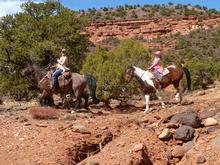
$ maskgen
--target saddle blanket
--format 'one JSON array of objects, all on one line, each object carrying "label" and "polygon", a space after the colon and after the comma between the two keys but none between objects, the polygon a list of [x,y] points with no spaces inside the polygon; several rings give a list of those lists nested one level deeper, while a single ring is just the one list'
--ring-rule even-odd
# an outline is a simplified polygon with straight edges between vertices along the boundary
[{"label": "saddle blanket", "polygon": [[169,70],[166,68],[164,68],[162,74],[162,76],[164,76],[168,74],[169,74]]}]

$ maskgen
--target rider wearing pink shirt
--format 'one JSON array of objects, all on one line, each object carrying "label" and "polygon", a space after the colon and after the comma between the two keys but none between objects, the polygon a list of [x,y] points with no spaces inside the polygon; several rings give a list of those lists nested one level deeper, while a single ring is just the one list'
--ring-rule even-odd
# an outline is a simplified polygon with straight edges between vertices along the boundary
[{"label": "rider wearing pink shirt", "polygon": [[152,69],[156,74],[159,78],[160,80],[162,78],[161,75],[163,71],[163,67],[160,66],[161,56],[161,51],[157,51],[156,53],[155,51],[155,56],[154,60],[152,64],[148,69],[151,70]]}]

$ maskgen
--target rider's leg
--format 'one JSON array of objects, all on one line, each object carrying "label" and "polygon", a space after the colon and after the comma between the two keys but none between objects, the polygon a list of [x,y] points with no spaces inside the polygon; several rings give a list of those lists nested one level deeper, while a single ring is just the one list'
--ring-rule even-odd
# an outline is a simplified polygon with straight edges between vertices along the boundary
[{"label": "rider's leg", "polygon": [[59,87],[59,83],[58,78],[61,74],[62,73],[62,69],[58,68],[57,68],[55,72],[52,74],[53,80],[53,87]]},{"label": "rider's leg", "polygon": [[157,70],[156,73],[159,80],[162,80],[162,76],[160,72]]}]

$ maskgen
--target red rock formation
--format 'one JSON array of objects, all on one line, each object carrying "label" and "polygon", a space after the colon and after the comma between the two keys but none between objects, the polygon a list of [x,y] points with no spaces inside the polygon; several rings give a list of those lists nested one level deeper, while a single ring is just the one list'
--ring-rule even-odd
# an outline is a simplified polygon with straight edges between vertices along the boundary
[{"label": "red rock formation", "polygon": [[89,25],[84,33],[90,35],[90,41],[95,44],[100,42],[104,40],[109,37],[115,37],[119,39],[129,38],[140,37],[146,40],[150,40],[154,38],[167,36],[178,33],[183,34],[187,34],[191,31],[201,28],[206,29],[212,28],[220,26],[220,15],[213,16],[207,17],[203,16],[176,17],[175,18],[171,17],[167,18],[151,19],[145,19],[123,20],[115,20],[103,22],[94,22]]}]

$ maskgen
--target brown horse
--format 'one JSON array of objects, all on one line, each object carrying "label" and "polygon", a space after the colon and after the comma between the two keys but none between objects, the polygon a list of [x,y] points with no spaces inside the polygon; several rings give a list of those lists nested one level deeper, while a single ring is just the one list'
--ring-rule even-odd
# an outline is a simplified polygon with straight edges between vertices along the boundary
[{"label": "brown horse", "polygon": [[133,77],[137,78],[137,79],[141,86],[141,88],[145,95],[146,103],[146,108],[144,112],[148,112],[149,108],[149,104],[150,96],[149,94],[154,93],[156,94],[161,103],[163,108],[166,106],[162,100],[160,93],[160,89],[161,89],[165,88],[171,84],[174,86],[177,91],[175,98],[179,100],[180,104],[182,100],[182,92],[179,88],[179,85],[184,73],[185,73],[187,81],[188,86],[187,86],[189,91],[190,90],[191,80],[190,73],[188,69],[181,66],[178,67],[174,66],[170,66],[166,68],[165,68],[167,72],[166,75],[163,76],[161,81],[157,80],[157,79],[153,73],[147,70],[148,71],[146,71],[134,66],[131,66],[127,68],[125,75],[125,79],[126,81],[130,81]]},{"label": "brown horse", "polygon": [[88,108],[88,95],[85,91],[86,86],[88,85],[93,101],[93,103],[98,103],[99,101],[96,96],[96,82],[95,78],[91,75],[81,75],[77,73],[65,73],[59,77],[59,84],[60,88],[56,90],[51,90],[52,75],[53,71],[54,70],[51,70],[46,73],[40,69],[40,67],[35,64],[29,64],[24,70],[23,68],[22,75],[24,76],[28,76],[33,75],[37,81],[38,83],[38,87],[42,92],[41,96],[41,100],[45,100],[43,101],[50,104],[50,105],[54,103],[52,101],[53,95],[54,94],[60,94],[64,101],[66,94],[72,93],[74,94],[76,103],[75,108],[79,108],[79,107],[81,103],[81,97],[83,97],[85,101],[85,106],[83,107]]}]

